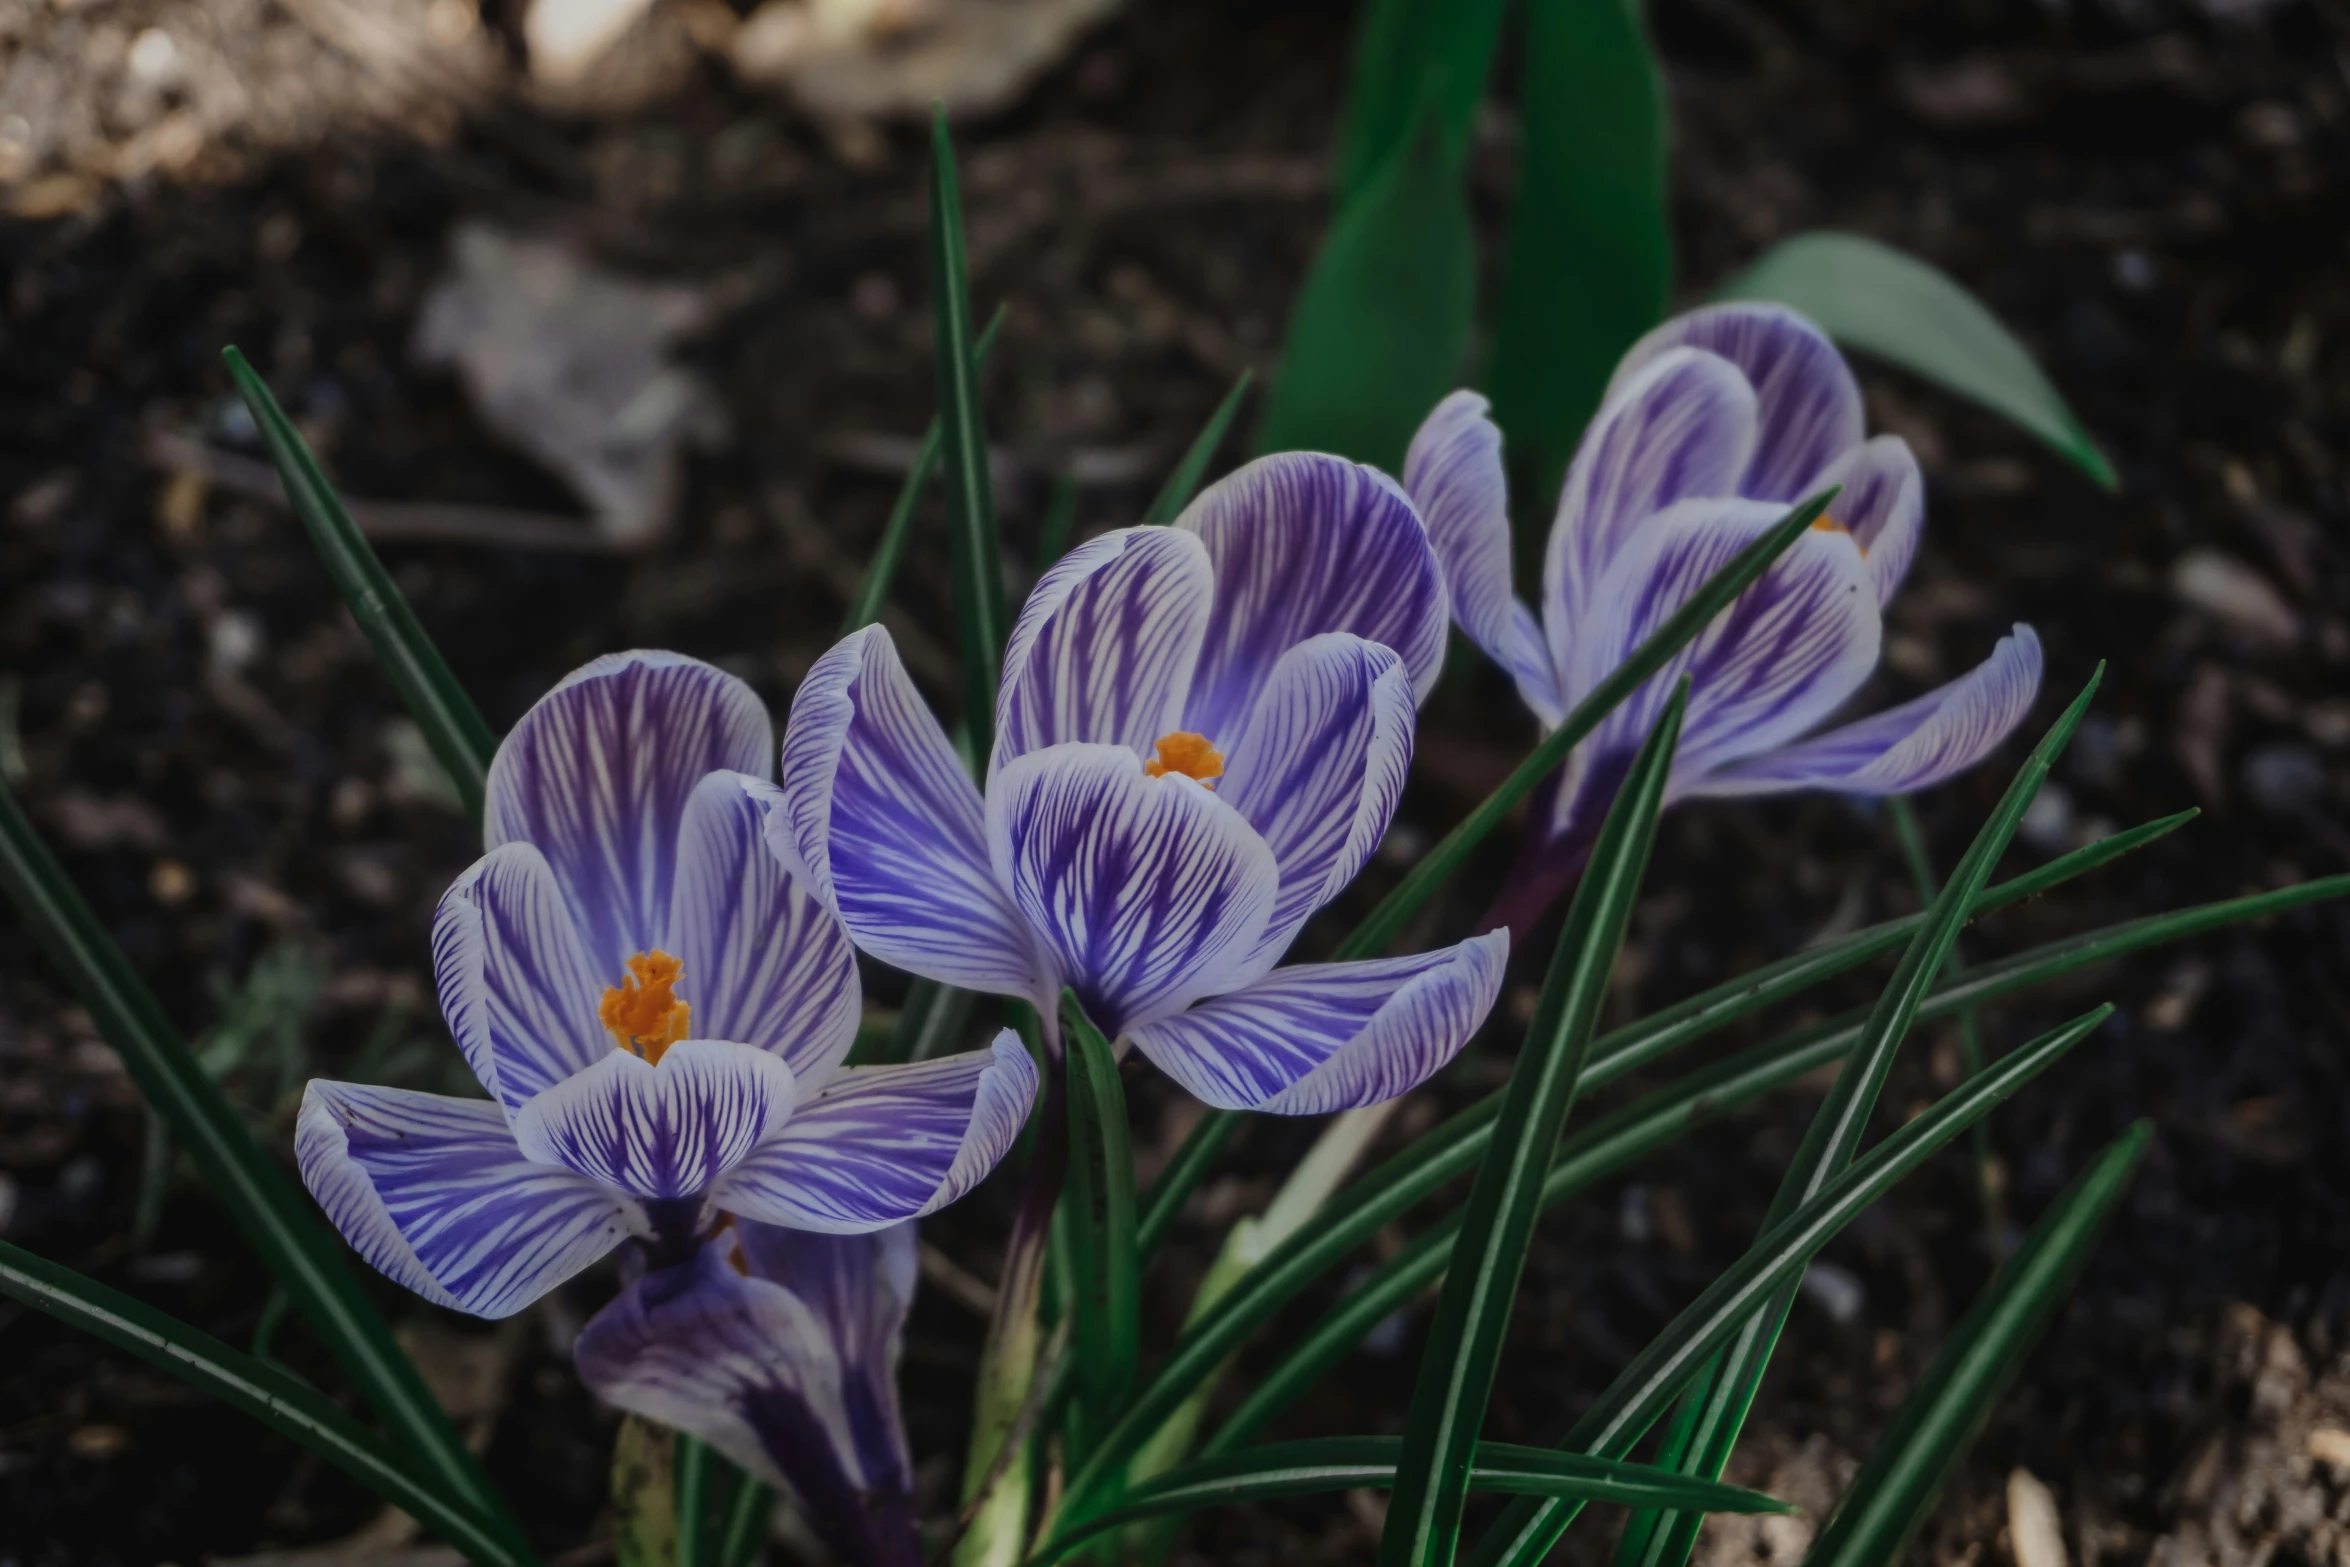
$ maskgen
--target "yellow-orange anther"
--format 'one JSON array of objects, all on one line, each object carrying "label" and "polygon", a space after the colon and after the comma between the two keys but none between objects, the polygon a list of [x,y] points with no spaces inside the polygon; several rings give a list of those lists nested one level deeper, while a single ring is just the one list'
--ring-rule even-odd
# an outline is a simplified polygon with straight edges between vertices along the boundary
[{"label": "yellow-orange anther", "polygon": [[[1831,516],[1824,513],[1811,523],[1811,531],[1849,534],[1849,530]],[[1868,552],[1867,545],[1855,540],[1856,546],[1860,555],[1865,558]]]},{"label": "yellow-orange anther", "polygon": [[682,961],[658,950],[635,955],[626,962],[630,977],[619,986],[606,989],[599,1005],[599,1020],[615,1040],[617,1046],[656,1063],[668,1046],[688,1036],[691,1007],[672,993],[682,973]]},{"label": "yellow-orange anther", "polygon": [[1162,737],[1155,743],[1156,756],[1145,763],[1145,775],[1156,778],[1173,773],[1194,779],[1212,790],[1214,780],[1224,772],[1224,759],[1205,736],[1189,732],[1177,731]]}]

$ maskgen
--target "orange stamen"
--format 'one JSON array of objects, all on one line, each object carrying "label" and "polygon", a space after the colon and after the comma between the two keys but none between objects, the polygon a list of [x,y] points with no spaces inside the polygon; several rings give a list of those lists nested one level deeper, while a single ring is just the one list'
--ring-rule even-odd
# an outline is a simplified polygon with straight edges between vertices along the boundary
[{"label": "orange stamen", "polygon": [[682,961],[658,950],[638,954],[627,960],[628,977],[621,986],[606,988],[599,1006],[599,1019],[619,1047],[656,1064],[669,1045],[687,1037],[690,1021],[690,1005],[672,993],[682,973]]},{"label": "orange stamen", "polygon": [[1213,790],[1213,781],[1224,773],[1224,758],[1205,736],[1189,732],[1177,731],[1162,737],[1155,743],[1156,757],[1145,762],[1146,775],[1155,778],[1173,773],[1192,779]]},{"label": "orange stamen", "polygon": [[1847,532],[1848,530],[1831,516],[1824,513],[1810,523],[1811,531],[1835,533]]}]

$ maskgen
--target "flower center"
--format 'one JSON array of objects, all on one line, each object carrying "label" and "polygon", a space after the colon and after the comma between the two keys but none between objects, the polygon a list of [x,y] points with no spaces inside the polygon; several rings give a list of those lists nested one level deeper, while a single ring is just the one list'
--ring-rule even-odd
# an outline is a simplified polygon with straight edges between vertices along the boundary
[{"label": "flower center", "polygon": [[1178,730],[1160,738],[1155,743],[1156,757],[1145,762],[1145,775],[1155,778],[1175,774],[1190,778],[1211,789],[1224,770],[1224,758],[1204,735]]},{"label": "flower center", "polygon": [[599,1006],[599,1019],[619,1047],[655,1064],[669,1045],[687,1037],[690,1021],[690,1005],[673,994],[673,988],[682,974],[682,961],[663,952],[639,953],[626,961],[629,977],[619,986],[606,988]]}]

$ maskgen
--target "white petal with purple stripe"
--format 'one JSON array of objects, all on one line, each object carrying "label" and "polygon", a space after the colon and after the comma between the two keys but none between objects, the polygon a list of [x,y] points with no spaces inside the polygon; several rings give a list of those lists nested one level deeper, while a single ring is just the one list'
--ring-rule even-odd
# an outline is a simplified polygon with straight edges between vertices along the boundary
[{"label": "white petal with purple stripe", "polygon": [[501,744],[488,774],[484,829],[487,846],[529,841],[544,854],[571,908],[590,959],[615,973],[630,955],[655,946],[666,924],[679,823],[690,791],[710,772],[724,769],[771,777],[773,736],[764,706],[746,683],[705,663],[666,652],[632,652],[602,657],[570,675],[529,711]]},{"label": "white petal with purple stripe", "polygon": [[1012,1031],[1005,1030],[989,1049],[912,1065],[845,1069],[729,1175],[714,1194],[720,1207],[766,1223],[836,1234],[860,1233],[924,1216],[963,1195],[1002,1158],[1024,1122],[1038,1082],[1035,1065]]},{"label": "white petal with purple stripe", "polygon": [[1130,1031],[1134,1045],[1193,1095],[1218,1108],[1285,1114],[1318,1114],[1379,1103],[1412,1089],[1452,1060],[1484,1021],[1499,991],[1508,954],[1508,931],[1495,931],[1441,951],[1407,957],[1284,968],[1248,988]]},{"label": "white petal with purple stripe", "polygon": [[601,971],[589,960],[556,877],[534,844],[512,843],[494,850],[466,871],[441,899],[435,914],[433,944],[437,990],[454,1037],[482,1085],[511,1112],[532,1097],[585,1069],[612,1049],[598,1018],[599,998],[620,970]]},{"label": "white petal with purple stripe", "polygon": [[1025,996],[1037,993],[1039,960],[1026,927],[1003,893],[990,866],[980,793],[903,668],[886,632],[877,625],[853,634],[824,655],[799,687],[783,745],[782,806],[769,815],[767,841],[814,893],[835,908],[858,946],[896,967],[966,989]]},{"label": "white petal with purple stripe", "polygon": [[615,1048],[594,1066],[526,1103],[513,1115],[513,1134],[527,1158],[558,1165],[643,1198],[676,1199],[701,1194],[791,1117],[796,1096],[792,1073],[780,1057],[746,1044],[690,1038],[669,1046],[657,1064]]},{"label": "white petal with purple stripe", "polygon": [[1031,753],[1008,765],[987,797],[989,840],[995,870],[1053,962],[1052,984],[1044,989],[1041,1005],[1061,983],[1073,987],[1097,1025],[1110,1034],[1236,983],[1255,952],[1275,907],[1281,872],[1272,850],[1234,809],[1200,784],[1182,775],[1146,776],[1142,760],[1122,747],[1069,745]]},{"label": "white petal with purple stripe", "polygon": [[989,776],[1020,754],[1065,742],[1118,744],[1147,756],[1158,738],[1175,729],[1205,629],[1215,582],[1207,552],[1197,538],[1180,530],[1136,526],[1107,534],[1078,546],[1046,573],[1024,604],[1006,653],[996,712],[997,731]]},{"label": "white petal with purple stripe", "polygon": [[306,1088],[294,1138],[297,1161],[306,1186],[353,1248],[380,1272],[431,1301],[485,1317],[501,1318],[520,1310],[645,1228],[645,1218],[634,1201],[578,1174],[525,1159],[497,1106],[492,1103],[315,1079]]},{"label": "white petal with purple stripe", "polygon": [[854,1043],[861,1011],[861,994],[853,951],[836,917],[794,879],[764,842],[764,823],[782,798],[774,786],[743,773],[710,774],[692,793],[684,813],[675,890],[663,949],[683,962],[675,993],[690,1004],[694,1035],[749,1044],[781,1056],[806,1092],[821,1083]]},{"label": "white petal with purple stripe", "polygon": [[1979,762],[2010,735],[2032,708],[2042,674],[2042,650],[2032,627],[2018,624],[1983,664],[1959,679],[1910,702],[1815,737],[1710,773],[1685,791],[1690,795],[1727,796],[1815,788],[1870,795],[1905,793],[1937,783]]},{"label": "white petal with purple stripe", "polygon": [[1214,565],[1214,605],[1180,726],[1227,746],[1241,733],[1266,677],[1288,648],[1321,633],[1345,631],[1395,649],[1410,672],[1417,697],[1424,698],[1441,672],[1448,612],[1442,576],[1418,512],[1395,482],[1373,469],[1324,454],[1292,452],[1259,458],[1206,489],[1177,520],[1174,528],[1198,535]]}]

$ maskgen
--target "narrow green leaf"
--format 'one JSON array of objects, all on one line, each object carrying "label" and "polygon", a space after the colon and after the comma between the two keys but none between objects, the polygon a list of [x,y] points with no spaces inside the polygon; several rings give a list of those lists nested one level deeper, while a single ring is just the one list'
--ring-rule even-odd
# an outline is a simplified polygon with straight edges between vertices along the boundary
[{"label": "narrow green leaf", "polygon": [[[1507,436],[1514,492],[1527,498],[1524,516],[1547,532],[1554,497],[1576,442],[1625,349],[1665,315],[1673,280],[1667,181],[1669,129],[1662,80],[1632,0],[1570,0],[1526,6],[1519,50],[1521,151],[1488,378],[1496,421]],[[1517,551],[1529,564],[1539,557],[1538,545]]]},{"label": "narrow green leaf", "polygon": [[[1765,1230],[1818,1191],[1855,1157],[1901,1044],[1951,952],[1979,893],[2086,710],[2102,678],[2102,665],[2025,761],[1932,905],[1871,1011],[1856,1050],[1823,1098],[1764,1218]],[[1744,1327],[1698,1388],[1700,1406],[1682,1464],[1691,1473],[1715,1477],[1724,1472],[1794,1301],[1792,1282]],[[1678,1567],[1695,1544],[1697,1519],[1667,1520],[1650,1540],[1656,1564]]]},{"label": "narrow green leaf", "polygon": [[[1335,206],[1342,210],[1371,185],[1425,120],[1432,117],[1451,139],[1464,142],[1488,75],[1504,8],[1500,0],[1374,0],[1363,20],[1340,133]],[[1408,309],[1410,296],[1397,296],[1386,308]]]},{"label": "narrow green leaf", "polygon": [[934,106],[929,211],[937,395],[950,529],[950,560],[964,688],[964,721],[975,755],[984,760],[991,750],[994,703],[1002,654],[1009,632],[985,428],[981,417],[970,313],[964,229],[954,153],[944,106]]},{"label": "narrow green leaf", "polygon": [[1344,199],[1300,290],[1292,314],[1280,370],[1258,435],[1258,451],[1309,450],[1333,452],[1398,472],[1412,433],[1426,413],[1455,384],[1469,339],[1478,259],[1460,172],[1459,139],[1442,128],[1433,95],[1417,129],[1396,145],[1384,169],[1357,195]]},{"label": "narrow green leaf", "polygon": [[[1212,1311],[1187,1328],[1119,1423],[1071,1481],[1070,1494],[1083,1495],[1164,1421],[1181,1401],[1275,1311],[1400,1215],[1470,1169],[1483,1157],[1500,1102],[1498,1092],[1441,1123],[1352,1183],[1349,1189],[1250,1272]],[[1901,944],[1922,922],[1924,916],[1910,916],[1770,966],[1601,1037],[1584,1072],[1585,1087],[1595,1089],[1641,1065]],[[1965,1001],[1972,1004],[2130,949],[2118,926],[1986,967],[1971,975]],[[2142,845],[2184,820],[2174,817],[2093,845],[1985,893],[1981,908],[1996,907],[2037,894],[2114,856],[2123,840]],[[2329,890],[2313,883],[2217,909],[2159,918],[2190,923],[2144,933],[2151,942],[2350,890],[2350,876]],[[1154,1211],[1163,1193],[1175,1207],[1173,1166],[1153,1189]],[[1846,1021],[1842,1052],[1858,1034],[1857,1018]],[[2036,973],[2025,962],[2047,956],[2048,966]],[[1190,1138],[1200,1139],[1210,1122],[1205,1116]]]},{"label": "narrow green leaf", "polygon": [[[1065,1526],[1030,1562],[1030,1567],[1044,1567],[1096,1535],[1165,1513],[1340,1490],[1387,1488],[1395,1483],[1404,1439],[1375,1437],[1324,1438],[1268,1445],[1219,1458],[1186,1463],[1131,1491],[1118,1507]],[[1586,1502],[1652,1504],[1667,1499],[1720,1514],[1792,1513],[1793,1507],[1768,1496],[1718,1482],[1695,1481],[1643,1465],[1497,1442],[1480,1442],[1465,1456],[1467,1490],[1571,1498]]]},{"label": "narrow green leaf", "polygon": [[612,1551],[616,1567],[674,1567],[678,1547],[673,1432],[635,1414],[625,1414],[616,1429],[608,1486],[611,1508]]},{"label": "narrow green leaf", "polygon": [[1187,450],[1141,519],[1144,525],[1171,524],[1201,488],[1207,469],[1229,432],[1254,376],[1252,371],[1244,369]]},{"label": "narrow green leaf", "polygon": [[1126,1109],[1115,1056],[1072,993],[1065,993],[1061,1012],[1068,1055],[1070,1156],[1066,1193],[1076,1281],[1074,1315],[1081,1430],[1104,1427],[1122,1405],[1134,1378],[1138,1345],[1139,1297],[1132,1154]]},{"label": "narrow green leaf", "polygon": [[1073,475],[1064,474],[1055,481],[1040,532],[1035,570],[1039,578],[1065,554],[1071,542],[1079,500],[1079,488]]},{"label": "narrow green leaf", "polygon": [[533,1559],[527,1547],[494,1528],[436,1478],[419,1473],[412,1458],[361,1425],[322,1394],[288,1372],[244,1354],[197,1328],[62,1266],[0,1240],[0,1292],[132,1354],[243,1411],[305,1447],[434,1530],[483,1567],[526,1567]]},{"label": "narrow green leaf", "polygon": [[962,1037],[977,1000],[974,993],[917,976],[910,982],[906,997],[886,1036],[868,1051],[861,1047],[854,1065],[880,1065],[924,1061],[950,1052]]},{"label": "narrow green leaf", "polygon": [[1154,1256],[1174,1227],[1191,1192],[1195,1190],[1242,1124],[1238,1116],[1210,1111],[1196,1121],[1161,1174],[1143,1196],[1137,1238],[1138,1254],[1146,1262]]},{"label": "narrow green leaf", "polygon": [[1773,300],[1804,311],[1842,344],[1877,355],[2004,417],[2046,444],[2104,488],[2118,488],[2117,476],[2080,421],[2028,352],[1981,302],[1946,274],[1922,260],[1859,234],[1817,230],[1785,239],[1716,291],[1716,297]]},{"label": "narrow green leaf", "polygon": [[1379,1556],[1382,1567],[1448,1567],[1456,1546],[1466,1497],[1466,1462],[1483,1421],[1547,1175],[1555,1157],[1648,860],[1690,689],[1684,676],[1619,786],[1568,911],[1546,981],[1496,1118],[1487,1154],[1480,1162],[1415,1388]]},{"label": "narrow green leaf", "polygon": [[345,603],[437,759],[452,779],[470,817],[480,819],[489,762],[496,749],[496,738],[447,665],[340,500],[307,445],[264,382],[234,346],[223,349],[223,359],[260,432],[295,515],[307,531]]},{"label": "narrow green leaf", "polygon": [[[843,638],[878,621],[903,561],[922,496],[941,459],[945,436],[939,418],[934,415],[922,438],[913,463],[904,480],[885,523],[882,535],[844,618],[840,633]],[[1005,317],[1005,306],[999,305],[971,350],[974,368],[985,364]]]},{"label": "narrow green leaf", "polygon": [[390,1428],[438,1485],[494,1522],[519,1550],[523,1534],[362,1287],[337,1237],[321,1225],[304,1196],[262,1149],[34,830],[13,796],[0,789],[0,884],[27,929],[66,978],[152,1108],[167,1117],[180,1144],[324,1344]]},{"label": "narrow green leaf", "polygon": [[710,1555],[709,1515],[722,1461],[709,1446],[682,1430],[676,1434],[673,1458],[673,1482],[676,1510],[676,1540],[675,1567],[713,1567]]},{"label": "narrow green leaf", "polygon": [[2058,1199],[1956,1327],[1876,1445],[1806,1558],[1807,1567],[1886,1567],[1901,1560],[1947,1480],[2077,1277],[2126,1191],[2151,1135],[2151,1123],[2141,1120],[2099,1156]]},{"label": "narrow green leaf", "polygon": [[[1750,1319],[1775,1298],[1840,1230],[1924,1161],[2097,1028],[2114,1010],[2107,1004],[2030,1042],[1938,1101],[1854,1162],[1765,1234],[1634,1358],[1571,1429],[1561,1448],[1603,1456],[1621,1456],[1637,1442],[1716,1352],[1724,1349]],[[1470,1558],[1474,1567],[1530,1567],[1540,1562],[1579,1509],[1576,1504],[1545,1502],[1510,1507]]]},{"label": "narrow green leaf", "polygon": [[753,1567],[766,1534],[776,1500],[776,1493],[767,1483],[746,1476],[730,1501],[721,1538],[719,1560],[722,1567]]}]

